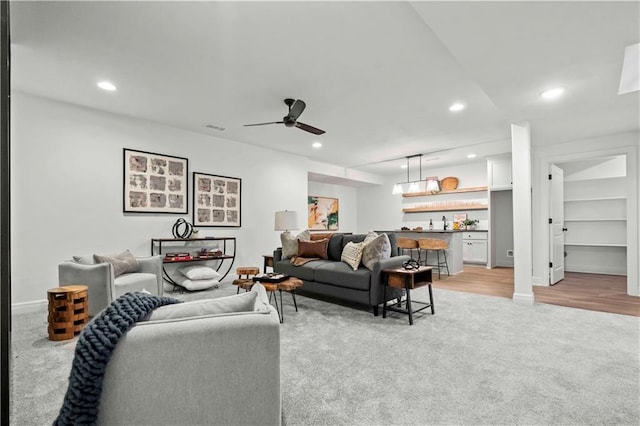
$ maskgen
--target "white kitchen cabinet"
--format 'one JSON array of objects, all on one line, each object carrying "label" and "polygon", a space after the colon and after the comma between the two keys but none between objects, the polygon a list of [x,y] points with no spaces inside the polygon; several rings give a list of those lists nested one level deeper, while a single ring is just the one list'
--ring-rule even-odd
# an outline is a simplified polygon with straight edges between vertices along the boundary
[{"label": "white kitchen cabinet", "polygon": [[511,158],[504,158],[502,159],[496,159],[488,160],[489,184],[490,190],[508,190],[512,189],[512,167]]},{"label": "white kitchen cabinet", "polygon": [[488,236],[486,232],[463,232],[463,262],[468,263],[479,263],[486,264],[488,260],[487,243],[487,238]]}]

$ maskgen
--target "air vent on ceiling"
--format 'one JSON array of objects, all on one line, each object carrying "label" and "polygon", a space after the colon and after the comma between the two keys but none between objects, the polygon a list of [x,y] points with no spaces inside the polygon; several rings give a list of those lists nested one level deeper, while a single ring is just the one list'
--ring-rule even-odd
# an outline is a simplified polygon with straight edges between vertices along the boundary
[{"label": "air vent on ceiling", "polygon": [[218,126],[211,124],[207,124],[203,127],[205,127],[216,130],[223,131],[226,129],[223,127]]}]

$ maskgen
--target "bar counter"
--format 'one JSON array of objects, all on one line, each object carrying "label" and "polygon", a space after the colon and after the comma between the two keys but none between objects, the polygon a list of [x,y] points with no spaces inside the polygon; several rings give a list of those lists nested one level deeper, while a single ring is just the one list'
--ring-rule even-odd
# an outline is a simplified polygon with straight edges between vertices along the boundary
[{"label": "bar counter", "polygon": [[[477,231],[451,230],[435,229],[437,230],[412,230],[374,231],[378,233],[394,233],[398,237],[408,238],[417,240],[421,238],[432,238],[446,241],[448,245],[446,252],[447,261],[450,275],[454,275],[463,271],[463,252],[462,233],[467,232],[475,232]],[[435,264],[435,253],[431,253],[429,257],[429,264]],[[446,273],[446,270],[442,270],[441,273]]]}]

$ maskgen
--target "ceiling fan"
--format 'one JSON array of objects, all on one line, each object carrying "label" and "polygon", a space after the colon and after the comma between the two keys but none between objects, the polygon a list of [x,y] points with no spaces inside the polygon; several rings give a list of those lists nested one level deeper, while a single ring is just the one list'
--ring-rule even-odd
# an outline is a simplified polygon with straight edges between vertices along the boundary
[{"label": "ceiling fan", "polygon": [[289,112],[281,121],[261,123],[243,125],[246,126],[256,126],[272,124],[283,124],[287,127],[296,127],[302,130],[318,135],[324,134],[325,131],[298,121],[297,120],[307,106],[302,100],[296,100],[288,98],[283,101],[288,106]]}]

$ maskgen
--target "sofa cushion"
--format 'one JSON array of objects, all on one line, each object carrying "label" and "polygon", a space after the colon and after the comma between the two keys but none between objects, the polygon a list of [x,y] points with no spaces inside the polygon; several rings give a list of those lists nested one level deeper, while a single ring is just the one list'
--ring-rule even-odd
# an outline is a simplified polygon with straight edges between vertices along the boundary
[{"label": "sofa cushion", "polygon": [[342,247],[344,248],[349,242],[358,243],[363,242],[366,236],[365,234],[354,234],[352,235],[343,235]]},{"label": "sofa cushion", "polygon": [[[254,311],[255,302],[257,297],[257,292],[246,292],[231,296],[212,299],[207,299],[188,302],[165,306],[156,309],[144,320],[151,321],[166,320],[197,317],[198,316],[224,314],[239,312],[249,312]],[[173,307],[173,309],[160,309],[164,307]]]},{"label": "sofa cushion", "polygon": [[276,272],[285,274],[299,278],[303,280],[310,281],[314,281],[315,273],[315,269],[324,263],[329,262],[333,262],[328,260],[316,260],[308,262],[301,266],[295,266],[290,263],[290,259],[282,260],[278,262],[274,265],[274,269]]},{"label": "sofa cushion", "polygon": [[362,252],[364,247],[364,242],[360,242],[356,243],[350,242],[344,247],[341,258],[341,261],[349,265],[353,270],[357,270],[360,264],[362,256]]},{"label": "sofa cushion", "polygon": [[342,253],[343,247],[343,234],[333,234],[329,241],[328,248],[327,252],[329,260],[340,261]]},{"label": "sofa cushion", "polygon": [[287,259],[298,254],[298,240],[310,241],[310,232],[308,229],[301,232],[295,236],[290,232],[286,231],[281,234],[282,252],[282,259]]},{"label": "sofa cushion", "polygon": [[391,255],[391,246],[387,234],[377,234],[372,232],[368,234],[365,239],[361,262],[367,269],[372,270],[375,263],[380,260],[389,258]]},{"label": "sofa cushion", "polygon": [[109,263],[113,266],[114,278],[125,273],[131,273],[139,271],[139,265],[137,260],[133,254],[128,250],[123,252],[115,255],[104,255],[94,254],[95,263]]},{"label": "sofa cushion", "polygon": [[360,290],[368,291],[370,287],[371,273],[367,268],[360,268],[354,271],[350,266],[343,262],[327,262],[317,267],[315,271],[315,281],[341,287],[350,288]]},{"label": "sofa cushion", "polygon": [[298,256],[308,258],[315,258],[328,259],[327,251],[329,239],[321,239],[323,240],[311,241],[306,241],[298,240]]},{"label": "sofa cushion", "polygon": [[396,234],[392,232],[393,233],[387,233],[388,238],[390,242],[391,252],[391,257],[393,257],[397,255],[397,236]]},{"label": "sofa cushion", "polygon": [[158,277],[152,273],[140,273],[126,273],[119,276],[114,279],[115,293],[114,298],[118,297],[128,292],[133,292],[146,290],[155,295],[158,295]]}]

